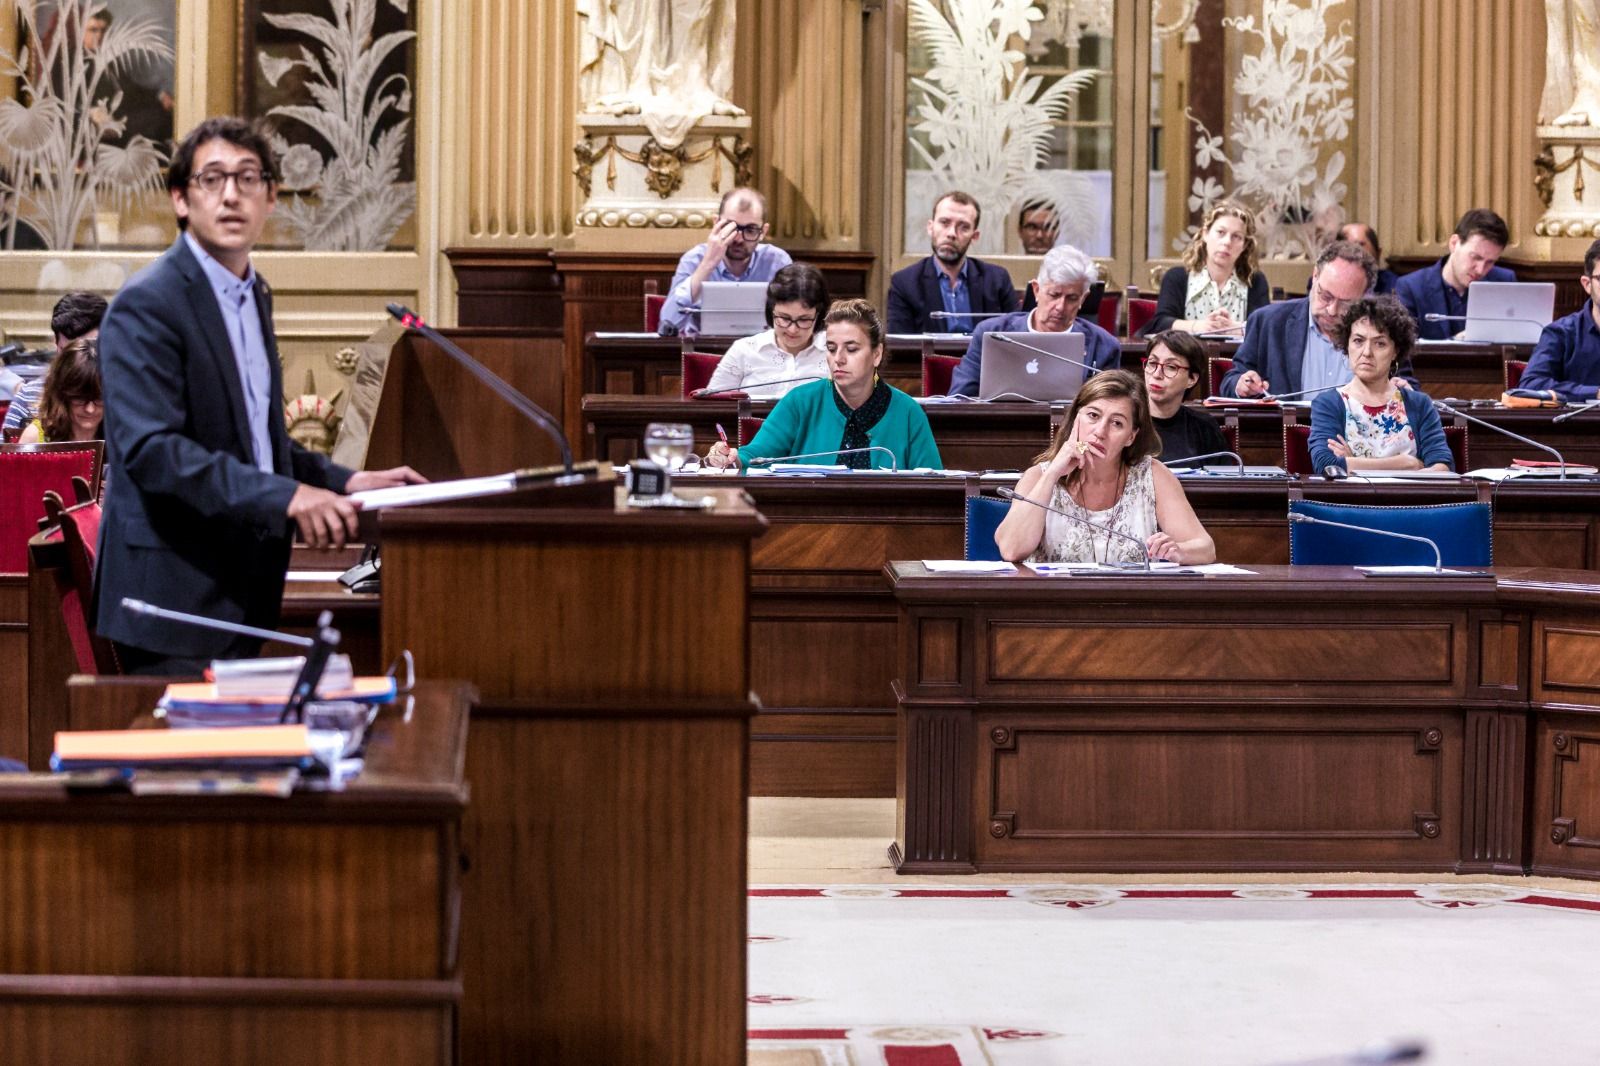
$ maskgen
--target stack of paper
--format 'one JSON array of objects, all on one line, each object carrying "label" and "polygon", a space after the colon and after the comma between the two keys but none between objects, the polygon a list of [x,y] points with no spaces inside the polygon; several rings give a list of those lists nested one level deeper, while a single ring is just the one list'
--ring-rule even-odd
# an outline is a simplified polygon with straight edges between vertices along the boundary
[{"label": "stack of paper", "polygon": [[[302,656],[212,661],[211,674],[215,681],[215,696],[223,698],[248,697],[274,698],[280,702],[287,700],[306,660]],[[325,694],[346,690],[352,687],[353,671],[348,655],[337,654],[329,656],[318,686],[319,692]]]}]

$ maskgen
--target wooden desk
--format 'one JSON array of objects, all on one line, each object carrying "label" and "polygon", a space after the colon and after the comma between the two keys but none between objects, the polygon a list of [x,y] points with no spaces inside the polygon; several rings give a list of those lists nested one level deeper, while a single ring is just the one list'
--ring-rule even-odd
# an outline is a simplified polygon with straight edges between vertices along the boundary
[{"label": "wooden desk", "polygon": [[1375,579],[1338,567],[1266,567],[1250,577],[1042,579],[1030,573],[983,579],[933,575],[915,562],[888,566],[899,610],[899,815],[893,858],[900,872],[1220,870],[1382,870],[1529,873],[1600,877],[1593,798],[1600,783],[1600,762],[1580,756],[1600,740],[1600,580],[1590,572],[1497,570],[1491,577],[1431,580]]},{"label": "wooden desk", "polygon": [[[962,557],[965,480],[865,474],[858,477],[743,477],[736,480],[770,522],[768,533],[753,545],[750,576],[752,685],[764,705],[752,724],[751,786],[756,795],[887,796],[894,789],[895,606],[880,571],[887,560]],[[1600,570],[1600,483],[1506,482],[1495,497],[1495,561],[1506,566],[1554,565]],[[1189,496],[1218,545],[1220,559],[1245,565],[1288,563],[1287,480],[1209,478],[1186,483]],[[1474,482],[1383,484],[1300,482],[1307,498],[1366,503],[1413,504],[1471,501],[1479,496]],[[684,477],[679,485],[728,484],[731,479]]]},{"label": "wooden desk", "polygon": [[[492,507],[436,506],[381,513],[379,524],[384,559],[383,644],[386,655],[410,646],[421,672],[470,677],[483,693],[470,732],[466,771],[474,794],[464,831],[471,872],[464,885],[462,1060],[474,1064],[721,1066],[745,1061],[746,812],[749,720],[754,711],[746,648],[750,543],[766,523],[735,488],[717,487],[718,507],[709,513],[628,510],[604,484],[602,492],[503,497]],[[709,623],[718,639],[701,639]]]},{"label": "wooden desk", "polygon": [[[59,1066],[138,1066],[149,1062],[257,1064],[447,1064],[455,1062],[457,1015],[463,989],[457,973],[459,826],[468,796],[462,780],[470,686],[436,681],[379,715],[364,772],[340,792],[299,792],[286,799],[231,797],[151,797],[67,791],[60,778],[32,777],[0,784],[0,893],[0,1024],[7,1062]],[[148,710],[163,687],[159,681],[77,679],[72,688],[73,716],[83,721],[128,723],[134,710]]]}]

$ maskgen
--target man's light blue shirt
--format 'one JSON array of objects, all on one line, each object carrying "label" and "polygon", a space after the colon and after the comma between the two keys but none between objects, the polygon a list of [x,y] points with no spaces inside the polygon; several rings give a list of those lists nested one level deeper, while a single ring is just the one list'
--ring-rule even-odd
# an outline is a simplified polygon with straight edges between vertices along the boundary
[{"label": "man's light blue shirt", "polygon": [[936,270],[944,311],[953,316],[945,321],[944,331],[954,333],[972,333],[979,319],[971,316],[970,260],[964,258],[954,283],[943,268]]},{"label": "man's light blue shirt", "polygon": [[[663,304],[660,319],[660,331],[664,336],[679,333],[692,334],[698,332],[698,310],[691,310],[697,303],[690,298],[689,279],[706,256],[707,244],[701,243],[688,251],[681,257],[669,292]],[[749,263],[744,273],[737,275],[728,270],[726,260],[717,263],[705,280],[721,282],[769,282],[778,271],[793,261],[784,249],[763,242],[753,248]]]},{"label": "man's light blue shirt", "polygon": [[1302,367],[1301,389],[1306,390],[1346,384],[1353,378],[1348,359],[1317,328],[1315,314],[1308,314],[1307,337]]},{"label": "man's light blue shirt", "polygon": [[274,473],[273,451],[269,431],[269,420],[277,405],[272,395],[269,357],[254,291],[256,276],[251,265],[244,278],[239,278],[204,251],[192,235],[184,231],[185,241],[201,266],[216,296],[236,363],[243,392],[256,466],[266,473]]}]

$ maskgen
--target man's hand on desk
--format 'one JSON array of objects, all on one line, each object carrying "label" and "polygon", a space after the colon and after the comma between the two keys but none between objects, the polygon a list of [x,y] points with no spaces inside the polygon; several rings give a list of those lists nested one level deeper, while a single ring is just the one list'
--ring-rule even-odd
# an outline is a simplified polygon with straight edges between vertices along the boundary
[{"label": "man's hand on desk", "polygon": [[313,548],[342,547],[347,540],[357,537],[357,513],[361,507],[357,502],[337,493],[302,483],[298,485],[287,509],[288,517],[295,523],[302,541]]},{"label": "man's hand on desk", "polygon": [[407,484],[425,484],[428,480],[406,465],[381,471],[358,471],[352,474],[346,486],[345,492],[352,493],[375,489],[395,487]]},{"label": "man's hand on desk", "polygon": [[1254,370],[1248,370],[1238,380],[1236,384],[1236,394],[1242,398],[1252,398],[1266,395],[1270,384],[1266,381]]}]

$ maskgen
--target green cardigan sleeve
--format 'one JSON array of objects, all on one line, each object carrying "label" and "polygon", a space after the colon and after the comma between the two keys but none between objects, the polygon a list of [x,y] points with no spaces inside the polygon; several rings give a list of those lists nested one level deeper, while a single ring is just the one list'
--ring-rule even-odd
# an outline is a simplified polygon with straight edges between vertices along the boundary
[{"label": "green cardigan sleeve", "polygon": [[921,406],[908,397],[910,406],[907,416],[907,438],[903,468],[918,468],[943,469],[943,464],[926,415]]}]

